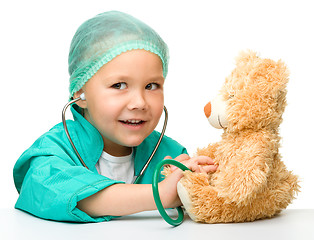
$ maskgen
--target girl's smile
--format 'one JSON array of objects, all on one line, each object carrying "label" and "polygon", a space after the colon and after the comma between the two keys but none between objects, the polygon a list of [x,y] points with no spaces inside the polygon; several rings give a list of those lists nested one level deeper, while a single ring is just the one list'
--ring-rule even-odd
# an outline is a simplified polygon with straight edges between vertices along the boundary
[{"label": "girl's smile", "polygon": [[146,121],[141,120],[137,120],[133,119],[134,120],[120,120],[120,122],[128,127],[134,127],[141,126],[146,123],[144,122]]}]

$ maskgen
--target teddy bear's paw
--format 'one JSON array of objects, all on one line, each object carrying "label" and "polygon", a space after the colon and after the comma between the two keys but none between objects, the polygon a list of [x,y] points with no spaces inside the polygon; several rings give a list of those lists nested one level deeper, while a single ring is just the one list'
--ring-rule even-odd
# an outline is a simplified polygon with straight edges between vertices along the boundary
[{"label": "teddy bear's paw", "polygon": [[180,199],[187,213],[192,220],[195,221],[196,217],[192,212],[191,214],[191,210],[193,206],[192,203],[190,196],[187,190],[180,181],[179,181],[177,185],[177,191]]}]

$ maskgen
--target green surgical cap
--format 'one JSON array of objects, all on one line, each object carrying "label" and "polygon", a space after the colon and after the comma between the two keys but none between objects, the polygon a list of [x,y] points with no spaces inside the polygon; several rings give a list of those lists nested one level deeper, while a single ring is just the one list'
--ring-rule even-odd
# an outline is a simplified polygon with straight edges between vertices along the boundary
[{"label": "green surgical cap", "polygon": [[70,48],[68,63],[69,63],[70,85],[69,89],[71,98],[75,92],[79,91],[90,78],[105,64],[109,62],[114,58],[124,52],[134,49],[143,49],[156,54],[160,57],[163,65],[163,74],[166,79],[168,68],[168,58],[169,60],[168,48],[166,44],[156,32],[146,24],[127,14],[116,11],[110,11],[98,15],[93,18],[86,21],[79,27],[72,40]]}]

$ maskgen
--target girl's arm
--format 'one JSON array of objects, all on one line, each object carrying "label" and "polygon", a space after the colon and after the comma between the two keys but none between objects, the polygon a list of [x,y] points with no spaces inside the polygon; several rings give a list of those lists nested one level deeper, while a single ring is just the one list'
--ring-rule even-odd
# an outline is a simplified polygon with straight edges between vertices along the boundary
[{"label": "girl's arm", "polygon": [[[97,217],[109,215],[116,216],[121,216],[149,210],[155,210],[156,206],[154,201],[151,184],[115,184],[109,187],[108,187],[89,197],[78,202],[78,208],[93,217]],[[179,169],[175,169],[166,179],[159,183],[159,192],[164,208],[173,208],[182,205],[177,193],[177,184],[182,176],[182,171]],[[217,167],[213,165],[213,161],[211,158],[202,156],[191,158],[191,159],[185,154],[175,158],[193,171],[200,172],[206,172],[215,171]]]},{"label": "girl's arm", "polygon": [[131,214],[147,210],[151,210],[155,209],[153,196],[150,184],[115,184],[109,187],[108,187],[89,197],[78,202],[78,208],[93,217],[97,217],[109,215],[115,216],[119,216]]}]

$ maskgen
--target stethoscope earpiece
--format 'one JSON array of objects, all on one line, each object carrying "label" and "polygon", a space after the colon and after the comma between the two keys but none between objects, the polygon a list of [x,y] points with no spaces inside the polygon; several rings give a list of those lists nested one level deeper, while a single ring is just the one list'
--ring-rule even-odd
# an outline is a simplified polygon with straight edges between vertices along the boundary
[{"label": "stethoscope earpiece", "polygon": [[81,101],[86,100],[84,91],[80,96],[80,100],[83,100]]}]

